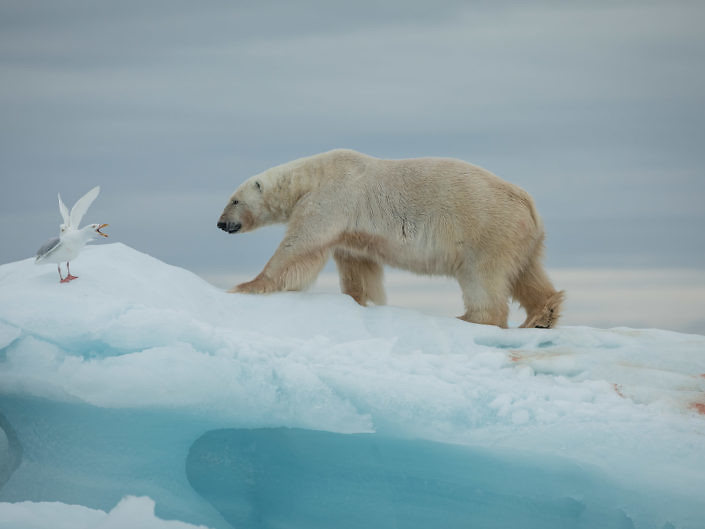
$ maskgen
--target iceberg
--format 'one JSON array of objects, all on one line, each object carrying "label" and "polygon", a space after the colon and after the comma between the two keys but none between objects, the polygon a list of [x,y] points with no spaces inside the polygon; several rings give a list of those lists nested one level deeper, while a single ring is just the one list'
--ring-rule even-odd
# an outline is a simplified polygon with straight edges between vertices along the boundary
[{"label": "iceberg", "polygon": [[493,328],[394,307],[360,307],[347,296],[304,292],[256,296],[226,294],[187,270],[168,265],[121,243],[88,247],[75,262],[79,280],[59,285],[53,267],[38,267],[29,259],[0,266],[0,528],[61,527],[267,528],[420,527],[705,528],[705,337],[651,329],[566,327],[550,330]]}]

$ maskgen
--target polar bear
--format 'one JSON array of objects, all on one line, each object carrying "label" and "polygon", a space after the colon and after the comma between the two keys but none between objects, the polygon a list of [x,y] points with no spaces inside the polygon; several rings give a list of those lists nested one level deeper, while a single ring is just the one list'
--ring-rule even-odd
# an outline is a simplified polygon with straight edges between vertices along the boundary
[{"label": "polar bear", "polygon": [[522,189],[477,166],[456,159],[424,158],[393,160],[379,159],[351,150],[338,149],[285,163],[248,179],[233,193],[217,223],[219,228],[229,233],[244,233],[272,223],[288,223],[286,235],[260,274],[254,280],[234,286],[229,292],[257,294],[305,289],[312,284],[332,252],[339,272],[341,290],[360,304],[384,304],[383,264],[421,274],[452,276],[458,280],[467,312],[459,318],[470,322],[507,327],[509,297],[518,301],[528,314],[521,327],[551,328],[556,324],[564,294],[553,287],[542,266],[544,228],[531,197]]}]

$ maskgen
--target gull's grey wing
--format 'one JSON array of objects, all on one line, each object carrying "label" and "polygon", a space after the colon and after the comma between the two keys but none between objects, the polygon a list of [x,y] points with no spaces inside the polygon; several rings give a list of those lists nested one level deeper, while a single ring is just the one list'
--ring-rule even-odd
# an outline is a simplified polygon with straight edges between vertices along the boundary
[{"label": "gull's grey wing", "polygon": [[39,249],[37,252],[35,262],[39,262],[47,257],[59,246],[60,242],[60,237],[54,237],[45,242]]}]

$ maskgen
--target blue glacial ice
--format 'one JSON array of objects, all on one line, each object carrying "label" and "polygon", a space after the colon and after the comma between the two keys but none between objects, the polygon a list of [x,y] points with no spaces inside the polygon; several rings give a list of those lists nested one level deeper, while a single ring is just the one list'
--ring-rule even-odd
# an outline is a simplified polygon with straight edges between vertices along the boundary
[{"label": "blue glacial ice", "polygon": [[495,329],[392,307],[361,308],[346,296],[294,293],[260,296],[227,295],[193,275],[119,243],[87,248],[73,266],[80,280],[60,285],[53,267],[36,267],[30,259],[0,266],[0,528],[60,527],[267,528],[420,527],[705,528],[705,337],[657,330],[566,328],[554,330]]}]

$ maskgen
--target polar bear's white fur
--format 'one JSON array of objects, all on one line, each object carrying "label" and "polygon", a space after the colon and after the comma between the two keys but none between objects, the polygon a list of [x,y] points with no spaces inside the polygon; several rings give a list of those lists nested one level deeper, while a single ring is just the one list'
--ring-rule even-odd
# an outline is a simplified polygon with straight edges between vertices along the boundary
[{"label": "polar bear's white fur", "polygon": [[288,223],[285,237],[261,273],[252,281],[235,286],[230,292],[257,293],[304,289],[312,284],[332,252],[340,275],[341,290],[363,305],[384,303],[383,264],[422,274],[451,276],[457,279],[462,290],[466,311],[461,318],[467,321],[506,327],[510,295],[528,312],[523,327],[553,327],[557,321],[564,292],[555,291],[541,264],[544,230],[531,198],[524,190],[479,167],[454,159],[426,158],[398,160],[383,160],[349,150],[334,150],[277,166],[247,180],[233,193],[218,222],[218,227],[231,233],[248,231],[273,223]]}]

